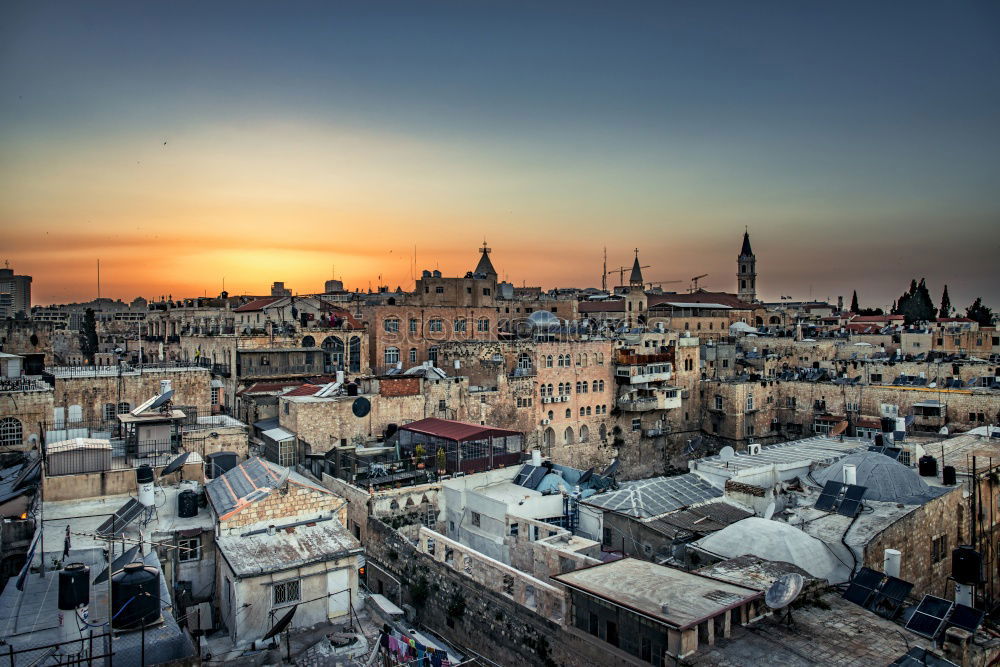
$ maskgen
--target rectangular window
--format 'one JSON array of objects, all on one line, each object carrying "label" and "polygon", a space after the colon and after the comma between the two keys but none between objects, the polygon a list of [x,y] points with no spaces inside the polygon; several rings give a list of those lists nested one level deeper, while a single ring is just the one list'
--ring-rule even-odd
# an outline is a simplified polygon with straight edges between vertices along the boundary
[{"label": "rectangular window", "polygon": [[631,431],[641,431],[641,418],[633,418],[631,424]]},{"label": "rectangular window", "polygon": [[715,409],[718,410],[723,410],[723,397],[719,395],[715,396]]},{"label": "rectangular window", "polygon": [[409,321],[409,329],[410,333],[416,333],[418,325],[418,320],[412,317]]},{"label": "rectangular window", "polygon": [[870,382],[873,383],[880,383],[883,381],[882,374],[880,373],[872,373],[870,376]]},{"label": "rectangular window", "polygon": [[471,522],[473,526],[477,527],[481,527],[481,515],[476,512],[471,512]]},{"label": "rectangular window", "polygon": [[597,636],[599,631],[599,619],[596,613],[591,611],[589,614],[588,630],[591,635]]},{"label": "rectangular window", "polygon": [[219,387],[212,387],[210,391],[210,401],[212,405],[219,405]]},{"label": "rectangular window", "polygon": [[447,408],[445,399],[440,399],[438,405],[438,409],[439,411],[443,411]]},{"label": "rectangular window", "polygon": [[746,411],[754,411],[754,398],[753,394],[748,394],[746,400]]},{"label": "rectangular window", "polygon": [[946,534],[936,537],[932,541],[932,563],[938,563],[944,560],[947,556],[947,535]]},{"label": "rectangular window", "polygon": [[414,348],[409,351],[409,359],[410,363],[415,363],[417,359],[417,350]]},{"label": "rectangular window", "polygon": [[200,550],[201,542],[199,537],[194,538],[178,540],[178,560],[181,562],[196,561],[200,560]]},{"label": "rectangular window", "polygon": [[272,606],[277,606],[297,602],[300,598],[300,580],[296,580],[273,585],[273,602]]},{"label": "rectangular window", "polygon": [[443,294],[444,292],[444,287],[442,286],[436,286],[435,291],[438,294]]}]

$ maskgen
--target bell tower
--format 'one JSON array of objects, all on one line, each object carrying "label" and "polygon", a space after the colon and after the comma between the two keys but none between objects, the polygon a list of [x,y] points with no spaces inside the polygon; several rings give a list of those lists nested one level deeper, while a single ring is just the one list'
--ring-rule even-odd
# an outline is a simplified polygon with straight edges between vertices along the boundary
[{"label": "bell tower", "polygon": [[638,258],[638,248],[636,248],[634,261],[629,278],[629,287],[626,296],[626,314],[629,325],[632,326],[645,323],[646,317],[647,298],[644,288],[645,284]]},{"label": "bell tower", "polygon": [[738,272],[737,277],[738,297],[745,302],[752,303],[757,301],[756,282],[757,273],[756,270],[756,260],[750,244],[749,236],[747,227],[744,236],[742,246],[738,260]]}]

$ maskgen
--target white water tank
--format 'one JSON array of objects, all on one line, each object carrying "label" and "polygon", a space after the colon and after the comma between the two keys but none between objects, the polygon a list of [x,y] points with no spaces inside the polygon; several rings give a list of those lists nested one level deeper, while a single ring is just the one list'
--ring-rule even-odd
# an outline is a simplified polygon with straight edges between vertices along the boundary
[{"label": "white water tank", "polygon": [[136,473],[138,492],[138,501],[145,507],[151,507],[155,504],[154,497],[154,490],[155,474],[153,470],[149,465],[143,464],[137,469]]},{"label": "white water tank", "polygon": [[850,485],[857,485],[856,468],[856,464],[844,464],[843,471],[844,483]]},{"label": "white water tank", "polygon": [[160,394],[168,393],[172,388],[171,380],[167,379],[160,380]]},{"label": "white water tank", "polygon": [[891,549],[885,549],[884,554],[884,559],[883,568],[886,574],[893,577],[899,578],[901,569],[901,553],[899,550]]},{"label": "white water tank", "polygon": [[533,449],[532,452],[532,465],[538,467],[542,466],[542,457],[540,449]]}]

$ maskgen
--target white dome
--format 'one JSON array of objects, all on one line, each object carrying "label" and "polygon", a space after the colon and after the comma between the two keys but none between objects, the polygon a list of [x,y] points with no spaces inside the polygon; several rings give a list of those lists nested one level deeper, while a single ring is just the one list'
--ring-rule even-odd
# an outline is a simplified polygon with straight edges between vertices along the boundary
[{"label": "white dome", "polygon": [[750,517],[733,524],[694,543],[694,546],[714,555],[728,559],[746,555],[752,555],[766,560],[793,564],[817,578],[824,579],[832,583],[840,583],[850,578],[850,568],[839,561],[822,541],[786,523],[757,517]]}]

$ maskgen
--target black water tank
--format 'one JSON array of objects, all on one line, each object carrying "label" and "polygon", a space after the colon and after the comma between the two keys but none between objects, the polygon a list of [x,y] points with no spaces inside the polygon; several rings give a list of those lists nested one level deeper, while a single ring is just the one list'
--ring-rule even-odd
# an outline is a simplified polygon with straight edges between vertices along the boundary
[{"label": "black water tank", "polygon": [[188,489],[183,491],[178,494],[178,516],[184,518],[188,518],[196,516],[199,510],[198,505],[198,494],[192,490]]},{"label": "black water tank", "polygon": [[885,433],[894,432],[895,428],[895,419],[886,417],[882,417],[881,420],[881,430]]},{"label": "black water tank", "polygon": [[137,484],[143,484],[150,483],[155,480],[155,474],[152,467],[147,464],[141,464],[136,472]]},{"label": "black water tank", "polygon": [[139,563],[131,563],[112,575],[111,583],[112,589],[112,627],[116,629],[134,629],[157,622],[160,617],[160,576],[157,568]]},{"label": "black water tank", "polygon": [[925,455],[920,458],[918,462],[918,471],[920,476],[929,477],[937,477],[937,460],[933,456]]},{"label": "black water tank", "polygon": [[355,382],[351,382],[346,385],[347,395],[350,396],[358,396],[359,392],[358,386]]},{"label": "black water tank", "polygon": [[874,442],[874,446],[881,447],[885,445],[883,434],[879,433],[875,435]]},{"label": "black water tank", "polygon": [[394,423],[390,423],[386,425],[385,436],[387,439],[394,435],[398,430],[398,425]]},{"label": "black water tank", "polygon": [[944,485],[955,485],[957,481],[956,470],[954,466],[944,466],[942,472],[942,481]]},{"label": "black water tank", "polygon": [[982,582],[982,557],[971,545],[962,545],[952,551],[952,577],[957,583],[965,585],[976,585]]},{"label": "black water tank", "polygon": [[206,477],[213,479],[218,477],[236,467],[238,459],[237,453],[232,452],[215,452],[206,456]]},{"label": "black water tank", "polygon": [[59,582],[58,597],[58,609],[63,610],[74,610],[83,605],[89,605],[89,590],[90,586],[89,567],[79,563],[71,563],[58,573]]}]

